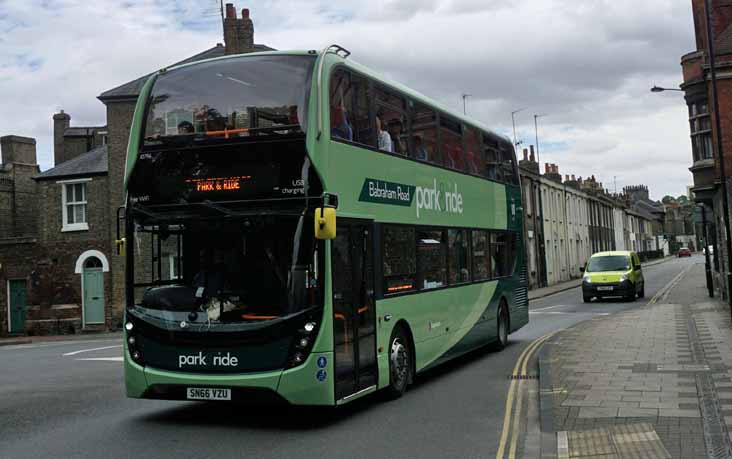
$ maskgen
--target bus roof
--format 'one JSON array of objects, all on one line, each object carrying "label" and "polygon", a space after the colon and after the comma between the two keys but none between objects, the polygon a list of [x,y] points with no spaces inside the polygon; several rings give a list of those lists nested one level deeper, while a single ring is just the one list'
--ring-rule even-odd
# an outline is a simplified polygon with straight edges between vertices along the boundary
[{"label": "bus roof", "polygon": [[[481,130],[511,145],[510,139],[503,135],[498,134],[481,123],[432,99],[427,96],[404,85],[388,78],[377,72],[359,63],[331,52],[327,52],[325,58],[331,61],[330,65],[342,64],[347,67],[401,92],[411,98],[423,104],[445,113],[473,127]],[[163,69],[157,73],[160,74],[204,63],[234,59],[245,59],[249,57],[266,56],[283,56],[287,55],[300,56],[318,56],[324,53],[311,50],[289,50],[285,51],[266,51],[253,53],[237,54],[223,56],[191,62]]]}]

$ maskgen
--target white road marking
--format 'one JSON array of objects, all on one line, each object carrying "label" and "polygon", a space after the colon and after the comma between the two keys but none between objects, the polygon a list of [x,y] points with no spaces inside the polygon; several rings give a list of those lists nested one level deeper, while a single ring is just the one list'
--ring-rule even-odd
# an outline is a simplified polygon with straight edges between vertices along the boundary
[{"label": "white road marking", "polygon": [[117,345],[113,346],[109,346],[96,348],[89,349],[85,349],[76,351],[63,354],[63,357],[76,355],[82,353],[95,351],[102,350],[117,348],[121,348],[123,346],[121,345]]},{"label": "white road marking", "polygon": [[38,349],[50,347],[70,346],[88,343],[120,342],[120,339],[106,339],[90,340],[68,341],[49,342],[39,343],[34,343],[0,346],[0,351],[8,350],[29,349]]},{"label": "white road marking", "polygon": [[561,307],[565,307],[568,305],[560,305],[562,304],[558,305],[542,308],[529,311],[532,312],[538,312],[552,309]]},{"label": "white road marking", "polygon": [[611,314],[609,313],[597,313],[581,311],[566,312],[562,311],[530,311],[529,314],[543,314],[560,315],[583,314],[588,314],[596,316],[606,316]]},{"label": "white road marking", "polygon": [[121,357],[110,357],[90,358],[78,358],[74,360],[83,361],[108,361],[121,362],[123,361],[123,357],[119,356]]}]

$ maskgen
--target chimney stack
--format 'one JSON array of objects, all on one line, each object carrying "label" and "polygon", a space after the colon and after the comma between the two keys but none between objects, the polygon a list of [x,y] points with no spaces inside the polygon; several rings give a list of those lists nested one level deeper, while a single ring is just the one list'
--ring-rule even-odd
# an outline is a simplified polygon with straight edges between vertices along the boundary
[{"label": "chimney stack", "polygon": [[32,138],[11,135],[0,137],[0,149],[2,160],[1,164],[10,164],[37,165],[36,146],[36,140]]},{"label": "chimney stack", "polygon": [[224,27],[224,33],[225,55],[245,53],[254,51],[254,41],[253,37],[254,33],[253,23],[250,17],[250,12],[247,8],[242,9],[242,17],[237,19],[236,9],[232,3],[227,3],[223,27]]},{"label": "chimney stack", "polygon": [[545,163],[545,174],[547,174],[551,173],[550,163],[549,165],[549,163]]},{"label": "chimney stack", "polygon": [[70,115],[64,112],[64,110],[60,110],[60,113],[53,114],[53,125],[54,147],[54,167],[62,163],[66,160],[64,149],[64,131],[70,127]]},{"label": "chimney stack", "polygon": [[528,150],[529,149],[525,148],[523,150],[523,160],[526,161],[528,160]]}]

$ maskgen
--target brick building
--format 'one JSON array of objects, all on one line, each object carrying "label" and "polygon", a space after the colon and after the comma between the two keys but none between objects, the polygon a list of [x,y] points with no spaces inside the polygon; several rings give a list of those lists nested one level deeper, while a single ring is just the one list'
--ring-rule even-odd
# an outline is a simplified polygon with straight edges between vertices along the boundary
[{"label": "brick building", "polygon": [[[71,116],[63,111],[54,115],[54,167],[41,173],[37,164],[34,140],[15,136],[1,137],[2,165],[0,169],[0,310],[8,312],[0,315],[0,335],[29,333],[33,334],[64,333],[115,328],[120,325],[124,308],[124,260],[115,253],[117,209],[124,204],[123,175],[130,125],[138,94],[149,74],[101,93],[98,98],[106,107],[106,124],[98,126],[71,126]],[[253,24],[246,8],[239,18],[233,4],[227,4],[223,23],[225,44],[218,44],[174,65],[233,54],[270,50],[266,45],[255,44]]]},{"label": "brick building", "polygon": [[[681,87],[685,94],[685,101],[688,108],[691,143],[692,163],[689,169],[693,173],[694,185],[692,191],[695,203],[706,205],[707,227],[701,231],[706,234],[707,244],[714,246],[714,279],[716,287],[720,289],[723,297],[727,297],[725,276],[729,269],[724,236],[723,203],[721,188],[716,127],[712,104],[712,89],[706,27],[705,0],[692,0],[692,11],[695,33],[695,50],[681,57],[683,80]],[[725,155],[725,168],[728,178],[732,171],[732,3],[725,0],[712,0],[710,10],[712,39],[714,43],[722,144]],[[732,196],[728,179],[728,194]]]}]

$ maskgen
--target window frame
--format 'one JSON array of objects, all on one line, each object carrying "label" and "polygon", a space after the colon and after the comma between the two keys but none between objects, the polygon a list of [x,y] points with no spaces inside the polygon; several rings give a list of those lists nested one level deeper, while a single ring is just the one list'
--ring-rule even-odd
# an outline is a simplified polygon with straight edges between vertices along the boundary
[{"label": "window frame", "polygon": [[[711,116],[709,110],[709,106],[707,100],[698,100],[688,105],[689,111],[690,136],[692,145],[692,151],[694,162],[706,160],[714,160],[714,146],[712,137]],[[700,130],[700,126],[703,121],[708,121],[708,128]],[[701,105],[707,107],[704,112],[698,110]],[[702,156],[702,150],[706,155]]]},{"label": "window frame", "polygon": [[[91,178],[57,181],[56,183],[61,185],[62,205],[62,223],[61,232],[85,231],[89,231],[89,193],[89,188],[87,184],[92,182]],[[78,206],[83,204],[84,208],[84,222],[80,222],[68,223],[68,214],[69,206]],[[79,184],[83,184],[84,200],[68,202],[67,197],[67,187],[76,185]]]},{"label": "window frame", "polygon": [[[518,171],[518,165],[515,151],[510,142],[503,142],[509,150],[511,161],[512,177],[510,181],[505,181],[488,177],[480,172],[474,174],[468,170],[462,170],[451,168],[446,165],[419,159],[412,157],[412,153],[413,105],[419,104],[435,112],[436,146],[436,153],[444,160],[444,154],[441,148],[441,117],[446,117],[454,120],[461,125],[461,144],[464,162],[466,162],[465,152],[466,134],[466,129],[477,130],[480,140],[482,149],[487,138],[496,141],[499,154],[503,153],[501,140],[500,136],[468,122],[437,107],[433,104],[413,97],[383,80],[369,76],[342,63],[333,66],[330,70],[327,82],[328,88],[328,113],[330,113],[330,85],[334,74],[340,70],[350,72],[351,78],[356,77],[366,80],[371,96],[369,104],[369,112],[370,124],[375,133],[375,120],[377,106],[375,91],[377,86],[383,87],[387,92],[391,92],[404,100],[406,107],[405,120],[406,118],[407,143],[408,155],[403,155],[398,153],[379,150],[378,141],[374,133],[375,146],[331,136],[330,129],[326,129],[329,141],[344,144],[414,162],[504,185],[518,187],[521,182]],[[327,123],[323,120],[325,126],[330,126],[330,114]]]}]

